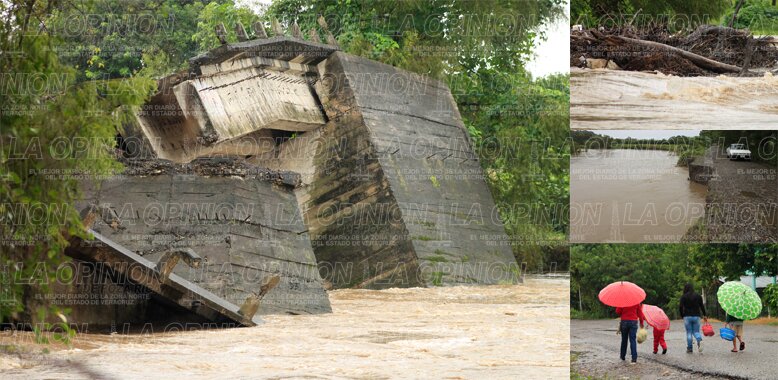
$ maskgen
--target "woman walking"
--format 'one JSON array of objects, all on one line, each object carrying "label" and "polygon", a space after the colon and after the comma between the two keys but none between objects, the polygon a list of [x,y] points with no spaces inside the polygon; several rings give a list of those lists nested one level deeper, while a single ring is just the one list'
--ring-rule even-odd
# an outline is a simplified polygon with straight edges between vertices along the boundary
[{"label": "woman walking", "polygon": [[698,352],[702,353],[702,336],[700,333],[700,320],[701,316],[707,323],[707,315],[703,301],[701,296],[694,292],[692,283],[687,283],[684,288],[679,304],[679,312],[683,319],[686,332],[687,344],[687,353],[693,353],[693,336],[697,342]]},{"label": "woman walking", "polygon": [[616,312],[620,317],[620,324],[619,328],[622,340],[620,350],[620,359],[625,361],[628,339],[631,352],[631,363],[634,364],[637,362],[637,345],[636,336],[638,329],[638,322],[639,320],[640,327],[643,328],[645,318],[642,311],[642,304],[638,304],[630,307],[620,307],[616,308]]}]

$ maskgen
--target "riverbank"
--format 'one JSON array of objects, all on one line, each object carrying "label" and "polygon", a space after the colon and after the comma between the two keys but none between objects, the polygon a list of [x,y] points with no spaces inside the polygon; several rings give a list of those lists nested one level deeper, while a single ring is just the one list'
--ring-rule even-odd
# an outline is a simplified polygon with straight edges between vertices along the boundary
[{"label": "riverbank", "polygon": [[165,332],[131,335],[106,335],[78,334],[73,348],[35,345],[29,338],[31,334],[26,332],[14,337],[7,332],[0,333],[0,347],[24,342],[17,353],[0,353],[0,369],[4,379],[56,378],[60,379],[93,378],[139,379],[154,378],[204,379],[219,378],[395,378],[401,374],[406,378],[479,378],[514,379],[518,376],[529,378],[569,378],[569,279],[528,278],[523,285],[414,288],[375,291],[350,289],[329,291],[333,313],[317,315],[272,315],[263,317],[265,323],[255,327],[208,331]]},{"label": "riverbank", "polygon": [[706,168],[703,177],[708,177],[707,186],[708,190],[705,200],[705,216],[699,219],[682,240],[690,242],[715,243],[731,242],[746,243],[778,243],[778,168],[763,163],[746,161],[730,161],[719,147],[714,146],[708,149],[704,157],[695,160],[690,167],[690,178],[700,177],[693,169],[699,161],[703,161],[702,167]]}]

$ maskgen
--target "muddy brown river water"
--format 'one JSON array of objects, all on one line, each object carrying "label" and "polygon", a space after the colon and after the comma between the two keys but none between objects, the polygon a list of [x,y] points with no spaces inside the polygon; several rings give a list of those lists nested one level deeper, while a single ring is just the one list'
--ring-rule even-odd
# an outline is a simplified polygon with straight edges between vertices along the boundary
[{"label": "muddy brown river water", "polygon": [[570,217],[571,229],[570,240],[575,243],[592,242],[679,242],[690,226],[704,214],[706,187],[688,180],[688,169],[676,166],[677,156],[670,152],[658,150],[589,150],[571,158],[571,204]]},{"label": "muddy brown river water", "polygon": [[[391,289],[379,291],[346,289],[329,292],[333,310],[332,314],[297,316],[264,316],[265,323],[256,327],[202,331],[176,332],[133,335],[79,335],[74,348],[46,347],[27,343],[22,345],[25,354],[18,355],[0,351],[0,379],[76,379],[95,378],[118,379],[203,379],[226,378],[259,379],[373,379],[405,378],[410,379],[514,379],[518,378],[555,379],[569,378],[569,279],[535,279],[520,285]],[[0,349],[20,340],[0,332]],[[50,349],[51,353],[41,354],[42,349]]]},{"label": "muddy brown river water", "polygon": [[651,73],[605,70],[585,70],[571,67],[571,128],[578,129],[772,129],[778,116],[778,78],[768,74],[761,77],[677,77]]}]

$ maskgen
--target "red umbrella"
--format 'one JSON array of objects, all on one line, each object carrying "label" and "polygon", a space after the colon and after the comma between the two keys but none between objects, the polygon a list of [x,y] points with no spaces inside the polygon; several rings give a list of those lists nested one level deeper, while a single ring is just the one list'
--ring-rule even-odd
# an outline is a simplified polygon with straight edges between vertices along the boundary
[{"label": "red umbrella", "polygon": [[670,321],[665,312],[660,308],[656,306],[644,304],[643,307],[643,313],[645,317],[648,324],[659,330],[668,330],[670,327]]},{"label": "red umbrella", "polygon": [[614,307],[626,307],[638,305],[645,299],[646,295],[645,291],[638,286],[630,282],[624,281],[620,281],[611,284],[602,289],[599,294],[599,300],[606,305]]}]

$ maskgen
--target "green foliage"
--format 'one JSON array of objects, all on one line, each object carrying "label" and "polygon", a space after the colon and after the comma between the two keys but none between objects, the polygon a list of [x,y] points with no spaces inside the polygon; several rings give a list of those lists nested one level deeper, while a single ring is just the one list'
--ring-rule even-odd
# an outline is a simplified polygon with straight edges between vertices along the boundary
[{"label": "green foliage", "polygon": [[566,207],[569,203],[569,169],[570,147],[568,140],[569,106],[569,77],[555,76],[534,80],[522,73],[501,73],[491,70],[483,70],[476,74],[470,75],[456,94],[460,109],[471,132],[471,136],[508,232],[514,242],[514,252],[520,260],[528,263],[529,268],[536,268],[542,264],[545,247],[564,244],[569,224]]},{"label": "green foliage", "polygon": [[[8,271],[3,287],[10,298],[19,301],[25,289],[20,280],[29,279],[44,291],[58,264],[65,260],[62,254],[71,236],[84,236],[80,218],[73,205],[77,198],[77,177],[111,174],[121,167],[115,160],[113,150],[115,132],[156,87],[154,80],[141,77],[102,81],[81,81],[77,70],[62,63],[56,53],[69,47],[56,38],[43,32],[28,20],[48,22],[57,3],[40,1],[21,4],[4,2],[0,14],[0,51],[14,51],[16,54],[0,54],[0,71],[23,79],[0,94],[0,102],[7,111],[0,115],[0,237],[0,271]],[[0,318],[4,319],[23,310],[23,305],[19,302],[0,302]],[[24,78],[43,78],[46,83],[39,91],[24,85]],[[36,271],[36,264],[46,264],[44,271]]]},{"label": "green foliage", "polygon": [[584,312],[601,317],[614,317],[613,309],[602,304],[597,297],[600,290],[610,283],[623,280],[635,283],[642,287],[647,293],[646,303],[662,306],[669,315],[676,309],[671,306],[671,300],[678,297],[683,285],[692,277],[685,268],[687,252],[684,245],[646,245],[602,244],[600,245],[576,245],[571,248],[571,308],[579,308],[578,300],[580,296]]},{"label": "green foliage", "polygon": [[709,314],[716,311],[711,306],[719,279],[734,280],[747,273],[770,276],[777,274],[778,245],[716,244],[594,244],[573,246],[571,250],[571,309],[579,309],[577,315],[602,318],[615,316],[613,309],[600,303],[597,297],[600,290],[610,283],[622,280],[634,282],[647,292],[646,303],[662,307],[671,317],[677,317],[678,302],[684,284],[692,282],[698,290],[705,290],[709,297]]},{"label": "green foliage", "polygon": [[227,41],[236,42],[237,38],[234,27],[237,22],[241,22],[248,31],[254,22],[259,20],[259,17],[248,8],[236,6],[232,0],[228,0],[221,2],[212,2],[208,4],[202,9],[197,17],[197,30],[191,37],[200,51],[206,51],[219,46],[219,42],[215,33],[216,24],[224,23],[227,34]]},{"label": "green foliage", "polygon": [[[594,27],[603,24],[615,23],[620,25],[632,21],[633,25],[663,22],[667,23],[669,27],[684,29],[692,28],[701,23],[709,23],[721,17],[734,3],[730,0],[571,0],[571,22],[575,24],[583,24],[588,27]],[[639,12],[640,17],[633,20],[633,16]]]},{"label": "green foliage", "polygon": [[711,144],[715,144],[723,149],[733,143],[742,143],[747,144],[752,153],[752,160],[766,163],[774,165],[778,165],[778,148],[778,131],[772,130],[731,130],[727,131],[721,130],[707,130],[701,132],[701,136],[709,140]]},{"label": "green foliage", "polygon": [[768,309],[771,314],[774,315],[778,312],[778,284],[770,284],[763,290],[762,300],[764,304]]},{"label": "green foliage", "polygon": [[442,280],[444,272],[436,271],[431,273],[431,284],[434,286],[442,286]]},{"label": "green foliage", "polygon": [[440,186],[440,185],[439,181],[438,181],[436,176],[432,175],[434,176],[430,176],[430,178],[429,178],[432,184],[435,188],[439,188]]},{"label": "green foliage", "polygon": [[494,0],[476,1],[463,0],[389,1],[319,0],[275,0],[268,10],[266,17],[276,17],[287,25],[297,21],[304,32],[316,27],[320,36],[325,35],[316,22],[318,16],[322,14],[344,51],[373,59],[415,72],[445,79],[450,73],[471,72],[489,68],[505,72],[513,72],[522,67],[531,50],[537,27],[564,14],[564,2],[560,0],[546,0],[536,1],[518,0],[498,1]]},{"label": "green foliage", "polygon": [[[778,32],[778,7],[772,5],[772,0],[751,0],[745,2],[739,11],[733,27],[740,29],[748,28],[753,31],[768,34],[772,34]],[[728,25],[732,18],[735,8],[731,8],[724,16],[721,21],[723,25]]]},{"label": "green foliage", "polygon": [[[160,0],[127,0],[123,1],[101,0],[92,0],[81,2],[66,2],[56,7],[47,23],[56,36],[63,40],[61,59],[63,63],[75,67],[79,80],[119,78],[129,78],[146,69],[149,75],[158,76],[184,68],[188,59],[198,52],[198,42],[193,39],[198,27],[198,17],[205,7],[201,1]],[[158,65],[149,68],[150,59]],[[158,66],[159,62],[167,62],[162,66]]]}]

